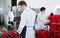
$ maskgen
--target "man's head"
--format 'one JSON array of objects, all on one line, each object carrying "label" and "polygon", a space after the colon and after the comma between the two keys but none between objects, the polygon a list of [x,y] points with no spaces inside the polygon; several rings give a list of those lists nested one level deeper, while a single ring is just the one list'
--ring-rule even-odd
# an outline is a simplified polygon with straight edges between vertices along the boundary
[{"label": "man's head", "polygon": [[45,7],[41,7],[40,10],[43,14],[44,13],[46,9]]},{"label": "man's head", "polygon": [[21,10],[24,10],[27,6],[26,2],[25,1],[21,1],[17,4],[20,6]]}]

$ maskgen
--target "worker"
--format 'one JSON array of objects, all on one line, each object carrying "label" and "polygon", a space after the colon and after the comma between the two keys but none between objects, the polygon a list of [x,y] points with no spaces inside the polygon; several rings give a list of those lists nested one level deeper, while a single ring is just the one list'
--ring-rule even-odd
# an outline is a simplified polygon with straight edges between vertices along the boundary
[{"label": "worker", "polygon": [[9,11],[8,15],[9,19],[9,24],[12,24],[13,26],[14,15],[12,11]]},{"label": "worker", "polygon": [[[17,31],[18,33],[22,35],[23,38],[35,38],[35,31],[33,29],[35,20],[36,14],[33,10],[28,7],[25,1],[20,1],[19,4],[20,8],[23,12],[21,15],[21,21],[19,25],[19,27]],[[26,33],[25,34],[25,32],[26,32]]]},{"label": "worker", "polygon": [[42,30],[40,29],[44,30],[46,27],[46,29],[48,28],[44,25],[50,22],[48,21],[50,20],[48,20],[46,15],[45,14],[46,8],[45,7],[41,7],[40,9],[40,13],[38,13],[37,20],[35,27],[36,30]]}]

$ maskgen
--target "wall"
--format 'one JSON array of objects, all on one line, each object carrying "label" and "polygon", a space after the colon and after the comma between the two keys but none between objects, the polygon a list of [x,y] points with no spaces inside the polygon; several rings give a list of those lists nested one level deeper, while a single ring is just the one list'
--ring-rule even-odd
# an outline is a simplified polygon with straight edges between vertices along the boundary
[{"label": "wall", "polygon": [[[0,15],[2,15],[2,21],[4,19],[4,23],[7,24],[8,24],[8,16],[7,16],[9,11],[11,10],[10,6],[11,8],[11,0],[0,0]],[[3,17],[4,17],[5,18],[3,18]]]},{"label": "wall", "polygon": [[0,0],[0,14],[3,14],[3,0]]},{"label": "wall", "polygon": [[[60,8],[60,0],[24,0],[29,4],[27,5],[33,8],[37,8],[46,7],[47,11],[46,10],[46,15],[49,15],[52,11],[55,15],[56,14],[56,10],[55,12],[56,8]],[[18,0],[17,3],[20,1],[21,0]]]}]

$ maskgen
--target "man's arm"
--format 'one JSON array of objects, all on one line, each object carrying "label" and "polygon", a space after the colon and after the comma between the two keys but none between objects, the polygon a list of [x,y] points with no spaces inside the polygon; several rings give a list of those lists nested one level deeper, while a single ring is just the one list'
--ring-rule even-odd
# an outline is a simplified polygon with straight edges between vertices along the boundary
[{"label": "man's arm", "polygon": [[43,23],[48,23],[49,21],[50,20],[46,20],[43,16],[40,15],[39,14],[37,19],[40,21],[45,22]]},{"label": "man's arm", "polygon": [[19,27],[17,31],[20,35],[23,29],[26,24],[26,18],[23,14],[21,17],[21,21],[19,25]]}]

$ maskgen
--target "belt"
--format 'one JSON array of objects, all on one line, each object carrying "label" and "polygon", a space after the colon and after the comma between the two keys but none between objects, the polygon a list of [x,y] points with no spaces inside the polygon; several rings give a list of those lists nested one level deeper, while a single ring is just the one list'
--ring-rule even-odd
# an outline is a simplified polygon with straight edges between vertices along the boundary
[{"label": "belt", "polygon": [[34,27],[32,26],[25,26],[28,27]]},{"label": "belt", "polygon": [[29,28],[30,27],[34,28],[32,29],[35,30],[34,27],[34,26],[25,26]]}]

